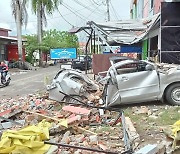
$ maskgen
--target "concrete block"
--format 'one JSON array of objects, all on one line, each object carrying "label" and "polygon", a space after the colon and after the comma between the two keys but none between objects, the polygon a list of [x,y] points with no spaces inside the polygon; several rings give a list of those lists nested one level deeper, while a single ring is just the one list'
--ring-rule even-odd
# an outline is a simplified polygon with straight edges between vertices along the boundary
[{"label": "concrete block", "polygon": [[64,111],[68,111],[76,114],[85,115],[89,115],[91,110],[89,110],[85,108],[78,107],[70,106],[65,106],[62,108]]},{"label": "concrete block", "polygon": [[81,116],[80,115],[76,115],[76,116],[71,117],[67,119],[67,121],[68,125],[81,120]]},{"label": "concrete block", "polygon": [[158,151],[157,145],[156,144],[150,145],[152,144],[149,144],[147,145],[139,150],[140,151],[135,152],[135,154],[156,154]]},{"label": "concrete block", "polygon": [[[14,123],[10,122],[3,122],[5,123],[1,123],[1,124],[3,128],[4,129],[8,129],[13,127],[13,125],[16,125]],[[23,125],[25,124],[25,120],[18,120],[14,122],[17,122]]]},{"label": "concrete block", "polygon": [[3,130],[4,129],[8,129],[12,127],[14,125],[10,122],[6,122],[2,123]]},{"label": "concrete block", "polygon": [[58,150],[58,146],[52,145],[51,146],[46,154],[56,154]]}]

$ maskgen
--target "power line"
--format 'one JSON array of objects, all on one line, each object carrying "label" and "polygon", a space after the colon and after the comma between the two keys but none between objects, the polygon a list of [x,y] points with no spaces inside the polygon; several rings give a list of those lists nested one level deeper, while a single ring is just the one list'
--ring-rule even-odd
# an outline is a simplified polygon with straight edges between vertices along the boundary
[{"label": "power line", "polygon": [[73,27],[75,26],[73,25],[68,21],[64,18],[64,17],[60,12],[58,8],[58,12],[64,20],[65,21],[70,25]]},{"label": "power line", "polygon": [[[102,4],[98,4],[97,2],[94,1],[96,0],[92,0],[90,1],[96,5],[100,5]],[[102,0],[101,3],[103,4]]]},{"label": "power line", "polygon": [[94,12],[94,11],[98,9],[101,5],[99,5],[93,10],[92,11],[88,16],[87,14],[87,19],[89,19],[89,18]]},{"label": "power line", "polygon": [[[72,12],[71,10],[72,13],[63,14],[63,16],[67,16],[75,13],[86,9],[87,8],[81,8],[83,9],[79,9],[77,10]],[[59,16],[47,19],[48,20],[46,21],[51,20],[58,18],[61,18],[62,16],[61,15]],[[35,19],[34,21],[32,20],[27,22],[30,23],[37,22]],[[15,20],[14,22],[7,21],[6,23],[12,24],[10,23],[15,24]],[[0,23],[4,23],[5,22],[0,22]],[[83,18],[83,20],[84,20],[84,19]]]},{"label": "power line", "polygon": [[115,10],[113,6],[111,0],[110,2],[110,6],[111,4],[112,9],[117,20],[119,19],[118,16],[118,15]]},{"label": "power line", "polygon": [[[93,9],[88,6],[85,5],[78,0],[73,0],[79,5],[80,5],[85,8],[91,11],[95,11]],[[102,15],[102,13],[98,11],[97,13],[101,15]]]},{"label": "power line", "polygon": [[[99,1],[102,1],[98,3],[93,0],[89,1],[95,6],[102,6],[102,5],[106,6],[106,4],[104,4],[102,0]],[[105,12],[105,9],[103,10],[99,8],[97,9],[101,12]],[[104,13],[103,14],[104,16]]]},{"label": "power line", "polygon": [[[71,11],[74,9],[65,3],[61,4],[70,11],[80,18],[84,21],[87,21],[88,17],[89,16],[85,17],[83,14],[82,16],[79,12]],[[92,10],[90,16],[93,12],[94,14],[94,10]]]},{"label": "power line", "polygon": [[[86,17],[85,17],[79,13],[74,11],[72,11],[72,7],[71,7],[68,5],[64,3],[62,3],[63,6],[71,12],[73,13],[83,20],[86,20]],[[70,8],[71,8],[71,9],[70,10]],[[79,14],[81,15],[78,15]]]}]

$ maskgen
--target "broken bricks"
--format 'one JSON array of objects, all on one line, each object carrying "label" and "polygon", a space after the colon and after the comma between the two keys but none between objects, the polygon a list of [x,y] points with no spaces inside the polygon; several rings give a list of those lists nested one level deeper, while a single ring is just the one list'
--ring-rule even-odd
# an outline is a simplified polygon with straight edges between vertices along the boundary
[{"label": "broken bricks", "polygon": [[[62,143],[76,146],[80,146],[89,147],[106,151],[110,150],[116,152],[120,153],[124,151],[123,140],[123,135],[121,127],[121,118],[118,122],[118,125],[111,126],[111,125],[106,126],[103,122],[104,118],[107,121],[113,121],[115,114],[111,112],[107,111],[100,116],[99,109],[90,109],[79,105],[73,106],[68,105],[64,106],[58,102],[50,100],[43,96],[45,99],[41,98],[41,96],[35,95],[31,95],[26,97],[15,100],[12,99],[8,100],[0,100],[1,104],[0,105],[0,113],[2,113],[2,116],[7,117],[10,119],[18,122],[18,120],[25,120],[25,126],[35,124],[39,122],[44,119],[52,123],[52,128],[50,128],[50,138],[57,143]],[[51,150],[61,151],[59,150],[69,153],[78,153],[77,149],[57,147]],[[68,128],[63,126],[59,126],[59,122],[64,119],[66,119]],[[137,131],[132,129],[133,126],[128,124],[129,130],[132,131],[130,134],[135,137],[132,133]],[[13,125],[12,127],[7,126],[10,129],[16,129],[20,126]],[[17,103],[21,104],[21,108],[17,107]],[[79,150],[79,152],[84,153],[84,150]],[[6,120],[2,120],[3,123],[6,123]],[[2,131],[6,130],[2,126]],[[34,103],[32,105],[32,99]],[[14,110],[10,109],[17,108]]]},{"label": "broken bricks", "polygon": [[[60,143],[62,142],[68,144],[78,146],[82,146],[91,147],[97,149],[101,149],[103,150],[108,148],[110,151],[111,147],[107,146],[108,142],[103,140],[103,136],[99,137],[99,133],[97,133],[89,126],[91,119],[95,116],[99,114],[98,109],[89,109],[79,106],[63,106],[58,102],[46,99],[47,97],[44,99],[37,95],[30,95],[23,98],[7,100],[2,101],[0,107],[0,112],[3,116],[15,121],[22,120],[25,122],[24,126],[36,124],[42,120],[42,119],[46,119],[48,122],[52,123],[52,128],[50,128],[50,138]],[[67,123],[68,128],[60,125],[59,124],[64,118]],[[10,125],[5,128],[13,129],[17,129],[20,127],[13,124],[12,128]],[[21,106],[20,111],[17,107],[17,100]],[[67,149],[71,152],[69,153],[73,153],[78,150]],[[2,122],[9,124],[2,119]],[[2,131],[6,131],[5,130],[2,126]],[[96,117],[94,121],[96,123]],[[97,124],[100,125],[99,121]],[[16,110],[12,109],[15,108]],[[113,150],[116,151],[116,149]]]}]

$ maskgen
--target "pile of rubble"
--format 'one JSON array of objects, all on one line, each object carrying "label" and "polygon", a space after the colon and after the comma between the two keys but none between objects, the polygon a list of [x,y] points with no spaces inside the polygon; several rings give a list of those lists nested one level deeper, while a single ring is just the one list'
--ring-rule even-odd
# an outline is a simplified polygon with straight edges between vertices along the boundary
[{"label": "pile of rubble", "polygon": [[[26,97],[22,97],[17,99],[5,99],[0,101],[0,117],[1,123],[0,128],[1,134],[8,129],[18,129],[26,127],[30,125],[36,125],[44,119],[52,124],[51,128],[49,129],[50,139],[51,142],[56,143],[68,144],[68,145],[88,147],[96,151],[96,149],[101,150],[105,152],[110,151],[116,153],[120,153],[124,151],[124,145],[122,140],[123,136],[123,132],[121,126],[120,120],[117,120],[116,124],[112,125],[115,120],[114,117],[115,112],[106,111],[106,114],[100,115],[98,109],[86,108],[78,105],[75,106],[63,104],[55,101],[49,100],[47,94],[42,96],[36,95],[30,95]],[[81,149],[62,147],[57,147],[53,150],[60,153],[84,153]]]},{"label": "pile of rubble", "polygon": [[[38,125],[44,119],[52,125],[49,129],[49,139],[43,142],[52,145],[46,153],[73,153],[77,154],[84,153],[129,153],[133,151],[126,151],[129,150],[137,151],[141,146],[142,148],[140,137],[130,119],[131,118],[126,117],[123,119],[120,117],[119,112],[104,110],[96,108],[86,107],[82,105],[70,105],[65,102],[59,102],[48,99],[48,94],[40,95],[38,94],[34,95],[30,95],[26,97],[20,97],[17,99],[8,99],[0,100],[0,119],[1,123],[0,127],[1,135],[9,129],[12,130],[19,130],[26,127],[34,125]],[[161,146],[158,150],[158,146],[152,145],[147,145],[145,151],[148,147],[148,150],[155,153],[165,148]],[[143,107],[139,109],[132,108],[137,113],[142,112],[148,112],[147,108]],[[126,130],[123,129],[123,120],[125,120]],[[139,150],[143,151],[143,148]],[[95,98],[95,102],[97,101]],[[123,132],[126,131],[127,133]],[[1,152],[1,146],[0,149]]]},{"label": "pile of rubble", "polygon": [[[62,70],[54,77],[52,84],[47,87],[49,92],[42,95],[38,94],[32,94],[25,97],[20,97],[16,99],[4,99],[0,100],[0,132],[2,136],[0,143],[0,153],[21,153],[25,154],[28,153],[35,153],[38,147],[38,154],[49,153],[59,153],[68,154],[73,153],[77,154],[86,153],[126,153],[128,154],[134,151],[138,154],[142,153],[144,154],[149,153],[153,154],[158,153],[165,153],[165,144],[160,144],[161,146],[154,144],[150,144],[143,146],[141,144],[140,136],[137,132],[130,118],[124,116],[124,112],[119,108],[114,108],[103,105],[101,85],[99,85],[94,81],[88,78],[80,72],[71,70],[71,71]],[[137,107],[132,108],[134,114],[139,114],[146,113],[154,119],[158,117],[145,107],[137,108]],[[179,127],[179,121],[174,125]],[[176,142],[174,142],[175,147]]]}]

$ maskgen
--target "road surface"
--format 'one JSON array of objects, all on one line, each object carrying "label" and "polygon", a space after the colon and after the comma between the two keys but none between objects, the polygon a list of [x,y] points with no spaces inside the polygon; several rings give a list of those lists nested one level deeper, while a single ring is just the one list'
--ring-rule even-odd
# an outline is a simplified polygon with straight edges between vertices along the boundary
[{"label": "road surface", "polygon": [[12,72],[10,70],[11,76],[11,80],[12,78],[10,85],[6,87],[0,88],[0,99],[13,98],[17,97],[18,96],[24,96],[28,94],[32,94],[40,92],[45,92],[46,90],[46,83],[48,82],[50,83],[55,75],[58,71],[60,67],[58,65],[54,66],[50,66],[46,68],[41,68],[35,71],[14,72]]}]

